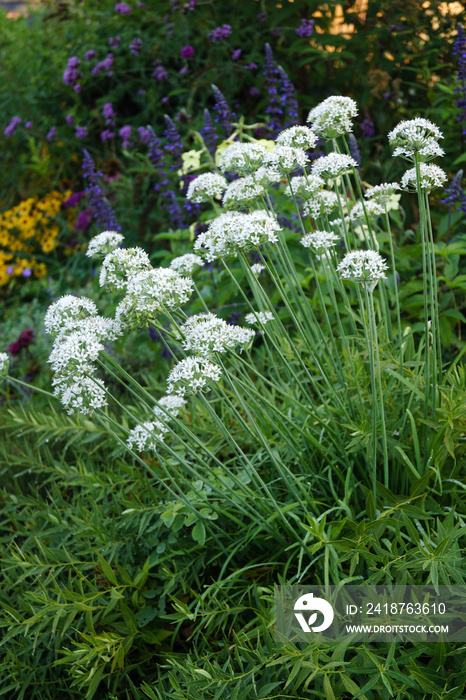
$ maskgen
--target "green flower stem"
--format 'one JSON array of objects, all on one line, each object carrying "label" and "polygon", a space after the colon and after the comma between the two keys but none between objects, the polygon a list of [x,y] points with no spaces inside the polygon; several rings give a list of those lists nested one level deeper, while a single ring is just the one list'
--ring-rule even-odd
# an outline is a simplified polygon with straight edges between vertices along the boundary
[{"label": "green flower stem", "polygon": [[[371,313],[369,295],[366,285],[364,285],[364,289],[366,300],[366,305],[368,320],[367,326],[365,328],[368,354],[370,366],[371,387],[372,397],[372,440],[371,475],[373,496],[374,504],[378,503],[377,502],[377,423],[378,419],[377,392],[375,376],[373,325],[371,318]],[[364,309],[362,306],[361,311],[365,317]]]},{"label": "green flower stem", "polygon": [[30,389],[36,392],[56,399],[56,397],[53,393],[46,391],[27,383],[15,378],[10,375],[6,375],[4,378],[5,382],[7,379],[8,381]]},{"label": "green flower stem", "polygon": [[432,261],[433,300],[434,304],[433,309],[433,317],[435,320],[435,331],[434,342],[436,342],[437,354],[437,365],[438,375],[436,378],[438,388],[442,382],[443,369],[442,348],[440,330],[439,296],[438,293],[438,283],[436,269],[435,243],[434,239],[428,194],[426,192],[425,197],[425,209],[428,228],[428,232],[429,248],[431,253]]},{"label": "green flower stem", "polygon": [[210,310],[206,304],[202,296],[198,287],[194,281],[193,282],[193,286],[196,293],[198,297],[201,302],[203,308],[206,313],[210,313]]},{"label": "green flower stem", "polygon": [[[400,361],[400,371],[403,375],[403,354],[401,317],[396,268],[395,256],[389,216],[386,203],[384,204],[385,214],[385,218],[387,234],[389,241],[390,251],[394,281],[395,295],[397,317],[398,331],[399,357]],[[403,385],[401,388],[402,396],[402,408],[404,404]],[[392,324],[388,324],[390,328]]]},{"label": "green flower stem", "polygon": [[376,378],[377,376],[378,384],[380,407],[381,433],[384,461],[384,484],[386,488],[389,488],[389,464],[388,455],[387,434],[385,421],[384,398],[381,367],[377,332],[375,312],[374,306],[373,291],[369,291],[370,320],[372,327],[372,336],[375,348]]}]

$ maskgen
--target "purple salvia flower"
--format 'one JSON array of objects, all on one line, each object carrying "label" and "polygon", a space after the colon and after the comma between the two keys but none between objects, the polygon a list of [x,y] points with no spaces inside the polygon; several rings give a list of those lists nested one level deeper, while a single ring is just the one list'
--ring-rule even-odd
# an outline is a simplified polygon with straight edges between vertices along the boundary
[{"label": "purple salvia flower", "polygon": [[116,49],[118,48],[121,40],[121,37],[119,36],[115,37],[110,37],[108,41],[109,46]]},{"label": "purple salvia flower", "polygon": [[87,150],[83,149],[84,156],[83,163],[83,175],[87,180],[87,186],[86,193],[89,197],[89,201],[94,213],[94,217],[99,224],[106,230],[114,230],[118,231],[122,229],[116,222],[114,213],[100,185],[100,180],[102,177],[102,173],[96,172],[94,162]]},{"label": "purple salvia flower", "polygon": [[114,132],[110,129],[106,129],[101,132],[101,138],[102,142],[113,139],[114,137]]},{"label": "purple salvia flower", "polygon": [[106,122],[107,126],[113,127],[115,124],[115,119],[116,115],[114,111],[113,106],[111,102],[108,102],[103,105],[102,114]]},{"label": "purple salvia flower", "polygon": [[25,124],[25,128],[27,129],[31,129],[33,125],[33,122],[31,121],[27,121]]},{"label": "purple salvia flower", "polygon": [[131,145],[130,139],[132,130],[132,127],[129,125],[127,125],[122,127],[119,131],[119,135],[122,139],[123,142],[122,145],[123,148],[129,148]]},{"label": "purple salvia flower", "polygon": [[230,109],[222,93],[216,85],[212,85],[215,101],[214,109],[218,112],[215,121],[220,123],[228,137],[233,132],[233,128],[231,122],[235,115]]},{"label": "purple salvia flower", "polygon": [[213,43],[224,40],[230,35],[232,31],[232,27],[228,24],[224,24],[217,27],[211,31],[208,35],[208,39]]},{"label": "purple salvia flower", "polygon": [[278,71],[280,82],[281,103],[284,108],[287,118],[285,125],[285,128],[298,124],[299,124],[299,111],[295,88],[284,69],[280,66],[278,66]]},{"label": "purple salvia flower", "polygon": [[299,27],[295,31],[298,36],[307,38],[311,36],[314,30],[315,21],[311,19],[302,19]]},{"label": "purple salvia flower", "polygon": [[52,126],[49,131],[46,137],[46,138],[48,142],[52,142],[56,136],[57,130],[55,126]]},{"label": "purple salvia flower", "polygon": [[375,128],[374,124],[371,119],[367,118],[361,122],[360,127],[361,137],[364,139],[369,139],[375,135]]},{"label": "purple salvia flower", "polygon": [[132,10],[132,8],[126,3],[122,2],[115,4],[114,10],[115,12],[123,15],[127,15],[131,14]]},{"label": "purple salvia flower", "polygon": [[185,3],[181,11],[182,14],[185,14],[190,11],[194,11],[196,7],[196,0],[189,0],[189,2]]},{"label": "purple salvia flower", "polygon": [[67,125],[72,126],[74,123],[74,119],[73,115],[69,114],[68,114],[65,119]]},{"label": "purple salvia flower", "polygon": [[129,46],[129,49],[132,54],[136,56],[139,56],[142,46],[142,39],[135,37]]},{"label": "purple salvia flower", "polygon": [[75,136],[79,139],[83,139],[87,137],[88,133],[88,129],[86,126],[80,127],[82,126],[76,126],[75,131]]},{"label": "purple salvia flower", "polygon": [[96,75],[105,70],[111,76],[111,70],[113,63],[114,58],[112,53],[108,53],[106,59],[97,63],[95,67],[91,71],[93,75]]},{"label": "purple salvia flower", "polygon": [[74,226],[75,230],[80,231],[84,231],[88,228],[92,221],[93,213],[92,209],[88,208],[79,213]]},{"label": "purple salvia flower", "polygon": [[167,142],[163,149],[170,153],[174,162],[170,165],[170,170],[178,170],[182,165],[181,155],[183,151],[183,146],[181,137],[178,130],[173,121],[168,115],[164,115],[167,127],[164,134],[166,136]]},{"label": "purple salvia flower", "polygon": [[74,193],[64,201],[62,203],[62,208],[66,209],[69,208],[77,206],[77,205],[85,195],[86,193],[83,191],[75,193]]},{"label": "purple salvia flower", "polygon": [[139,135],[141,142],[146,145],[149,144],[150,138],[150,130],[145,127],[142,126],[137,128],[137,131]]},{"label": "purple salvia flower", "polygon": [[78,83],[74,85],[73,89],[75,93],[79,94],[81,91],[81,84]]},{"label": "purple salvia flower", "polygon": [[215,130],[210,113],[206,108],[204,111],[204,127],[200,131],[203,138],[204,143],[212,157],[214,156],[216,149],[216,142],[218,141],[218,137]]},{"label": "purple salvia flower", "polygon": [[241,49],[237,49],[232,53],[231,58],[232,60],[236,60],[240,58],[242,52]]},{"label": "purple salvia flower", "polygon": [[257,64],[253,62],[250,63],[244,66],[244,69],[247,70],[252,70],[250,71],[257,69]]},{"label": "purple salvia flower", "polygon": [[78,82],[80,75],[78,69],[80,64],[80,60],[75,56],[69,59],[65,70],[63,76],[63,80],[66,85],[73,86]]},{"label": "purple salvia flower", "polygon": [[15,130],[17,125],[22,121],[20,117],[16,116],[14,116],[11,120],[9,124],[7,126],[4,131],[4,135],[8,138],[12,136]]},{"label": "purple salvia flower", "polygon": [[281,108],[278,93],[278,88],[279,72],[270,46],[267,42],[265,46],[265,58],[263,75],[265,76],[265,81],[269,97],[269,104],[265,111],[269,116],[269,121],[267,125],[269,133],[275,138],[282,129],[281,115],[284,113]]},{"label": "purple salvia flower", "polygon": [[91,49],[92,50],[88,50],[85,54],[85,60],[88,61],[95,57],[97,54],[97,52],[96,51]]},{"label": "purple salvia flower", "polygon": [[358,171],[361,161],[361,156],[359,146],[355,137],[351,132],[348,137],[348,144],[351,157],[355,160],[358,165]]},{"label": "purple salvia flower", "polygon": [[[457,27],[458,35],[453,47],[453,55],[457,56],[458,65],[457,86],[454,92],[459,96],[455,104],[459,108],[460,112],[458,116],[458,121],[464,122],[466,119],[466,38],[464,30],[461,24],[458,22]],[[466,135],[466,129],[463,124],[463,136]]]},{"label": "purple salvia flower", "polygon": [[152,75],[155,78],[159,81],[163,81],[167,79],[168,78],[168,74],[166,70],[163,65],[159,64],[161,65],[157,65]]},{"label": "purple salvia flower", "polygon": [[441,200],[441,203],[449,205],[450,209],[452,210],[455,204],[459,202],[460,204],[457,211],[462,211],[466,213],[466,194],[461,186],[461,182],[463,175],[463,170],[459,170],[453,179],[449,187],[445,189],[445,198]]},{"label": "purple salvia flower", "polygon": [[188,227],[181,208],[176,196],[173,190],[168,191],[169,203],[167,208],[171,218],[171,222],[174,229],[184,229]]}]

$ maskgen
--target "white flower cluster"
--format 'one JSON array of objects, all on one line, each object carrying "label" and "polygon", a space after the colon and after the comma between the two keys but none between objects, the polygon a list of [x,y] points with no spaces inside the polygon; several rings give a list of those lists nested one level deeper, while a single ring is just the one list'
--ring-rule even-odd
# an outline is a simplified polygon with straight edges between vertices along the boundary
[{"label": "white flower cluster", "polygon": [[[84,301],[71,297],[76,302],[74,306],[75,316],[72,315],[73,307],[69,298],[64,297],[48,309],[48,330],[57,334],[48,362],[52,365],[55,375],[52,381],[55,396],[59,397],[69,414],[78,411],[85,414],[96,408],[101,408],[107,404],[105,388],[103,382],[95,376],[96,370],[95,362],[104,347],[103,342],[114,338],[121,333],[121,329],[115,321],[94,315],[86,317],[81,316]],[[63,314],[63,322],[59,318],[60,310]]]},{"label": "white flower cluster", "polygon": [[416,119],[401,121],[388,135],[388,139],[390,144],[395,147],[393,156],[400,155],[408,159],[413,160],[417,152],[420,161],[429,161],[438,156],[443,156],[444,152],[438,144],[438,141],[443,138],[443,134],[437,126],[428,120],[423,118],[414,118]]},{"label": "white flower cluster", "polygon": [[252,176],[256,184],[265,188],[272,183],[278,182],[282,178],[279,172],[273,165],[273,163],[269,163],[268,165],[261,166],[254,172]]},{"label": "white flower cluster", "polygon": [[223,204],[227,209],[242,208],[250,206],[257,199],[264,195],[265,191],[265,187],[257,182],[254,176],[250,175],[231,182],[228,186],[224,194],[223,200]]},{"label": "white flower cluster", "polygon": [[180,410],[187,402],[181,397],[169,394],[161,398],[154,407],[155,420],[142,423],[131,430],[127,442],[132,450],[135,446],[138,451],[143,451],[149,449],[156,450],[160,443],[163,442],[165,435],[170,431],[168,424],[171,418],[176,418]]},{"label": "white flower cluster", "polygon": [[186,198],[195,203],[200,203],[207,202],[213,199],[221,197],[228,184],[224,177],[215,173],[205,173],[200,175],[189,183]]},{"label": "white flower cluster", "polygon": [[309,112],[307,121],[311,123],[311,128],[321,137],[329,139],[333,139],[340,135],[342,135],[352,131],[353,125],[351,119],[357,116],[358,112],[357,105],[353,99],[345,96],[333,96],[326,99]]},{"label": "white flower cluster", "polygon": [[291,126],[280,133],[276,139],[276,144],[280,146],[287,146],[295,148],[301,148],[307,150],[312,148],[316,145],[318,138],[316,134],[307,126]]},{"label": "white flower cluster", "polygon": [[8,354],[4,352],[0,353],[0,379],[2,379],[6,377],[8,373],[9,368],[10,358]]},{"label": "white flower cluster", "polygon": [[265,266],[259,263],[255,263],[251,265],[250,269],[253,275],[257,277],[265,270]]},{"label": "white flower cluster", "polygon": [[268,311],[264,312],[260,311],[256,312],[250,313],[245,316],[245,321],[250,325],[257,325],[264,326],[268,322],[274,320],[274,316],[272,312]]},{"label": "white flower cluster", "polygon": [[156,268],[138,272],[127,284],[127,294],[116,310],[116,319],[128,330],[146,325],[165,309],[172,309],[184,304],[188,301],[193,291],[193,282],[190,278],[184,277],[174,270],[166,268]]},{"label": "white flower cluster", "polygon": [[222,172],[233,172],[242,175],[248,175],[253,173],[261,166],[266,164],[269,159],[270,153],[264,146],[254,143],[245,143],[235,142],[226,148],[221,154],[219,165]]},{"label": "white flower cluster", "polygon": [[355,204],[350,213],[350,219],[353,224],[358,223],[366,224],[366,214],[368,218],[376,218],[384,214],[384,207],[375,200],[368,200],[364,205],[362,201]]},{"label": "white flower cluster", "polygon": [[65,295],[49,306],[44,318],[44,327],[46,332],[51,335],[57,335],[78,329],[84,319],[94,316],[98,314],[97,308],[94,302],[86,297],[80,298],[70,295]]},{"label": "white flower cluster", "polygon": [[110,291],[125,290],[129,280],[133,278],[134,275],[143,270],[148,270],[152,267],[147,253],[139,247],[125,249],[117,249],[110,253],[104,258],[101,269],[99,279],[100,286],[106,286]]},{"label": "white flower cluster", "polygon": [[333,180],[342,175],[358,167],[357,162],[350,156],[333,152],[328,155],[321,157],[314,161],[311,170],[312,174],[322,178],[325,180]]},{"label": "white flower cluster", "polygon": [[317,192],[323,189],[325,183],[323,179],[313,174],[303,176],[295,176],[291,179],[290,184],[285,189],[285,194],[290,197],[294,195],[296,198],[305,200],[310,198]]},{"label": "white flower cluster", "polygon": [[[420,177],[420,188],[428,191],[442,186],[447,179],[447,175],[443,169],[433,164],[427,164],[423,162],[419,163]],[[402,177],[401,184],[402,189],[415,191],[417,187],[417,175],[416,168],[414,167],[405,172]]]},{"label": "white flower cluster", "polygon": [[275,147],[273,154],[270,154],[268,161],[272,168],[277,170],[282,174],[286,176],[298,168],[305,168],[309,161],[309,157],[303,149],[283,145],[279,145]]},{"label": "white flower cluster", "polygon": [[131,430],[128,438],[127,439],[127,443],[132,450],[136,446],[136,449],[141,452],[147,450],[156,450],[159,443],[163,441],[165,435],[169,430],[161,421],[155,420],[157,421],[147,421],[137,426]]},{"label": "white flower cluster", "polygon": [[170,394],[173,393],[182,397],[187,394],[193,394],[206,388],[210,381],[219,381],[221,377],[221,368],[204,357],[196,356],[185,358],[172,368],[167,380],[168,389]]},{"label": "white flower cluster", "polygon": [[222,353],[236,348],[243,349],[250,347],[255,334],[253,330],[230,325],[224,320],[212,313],[202,313],[189,318],[182,327],[184,338],[182,345],[183,349],[193,351],[197,356],[208,357],[216,352]]},{"label": "white flower cluster", "polygon": [[175,271],[180,274],[185,275],[191,275],[195,267],[199,266],[203,266],[204,263],[201,257],[195,254],[188,253],[173,259],[170,264],[170,269]]},{"label": "white flower cluster", "polygon": [[117,248],[118,248],[124,239],[124,236],[114,231],[105,231],[90,239],[86,253],[87,257],[96,258],[103,257]]},{"label": "white flower cluster", "polygon": [[319,255],[323,254],[327,251],[336,246],[340,240],[340,236],[330,232],[324,231],[314,231],[314,232],[305,234],[301,239],[301,243],[304,247],[311,248]]},{"label": "white flower cluster", "polygon": [[276,219],[265,211],[255,211],[248,214],[233,212],[223,213],[210,224],[208,230],[198,235],[193,248],[204,255],[207,261],[211,262],[217,258],[229,255],[237,255],[239,250],[245,251],[253,247],[257,247],[266,243],[274,243],[278,240],[276,233],[281,229]]},{"label": "white flower cluster", "polygon": [[372,187],[365,192],[363,196],[367,199],[371,199],[375,201],[384,206],[396,192],[400,187],[398,183],[382,183],[382,184]]},{"label": "white flower cluster", "polygon": [[339,272],[342,279],[348,279],[365,286],[371,291],[374,289],[379,279],[386,278],[385,272],[388,268],[386,263],[380,254],[371,250],[366,251],[352,251],[347,253],[337,267],[337,271]]},{"label": "white flower cluster", "polygon": [[337,195],[333,192],[325,190],[317,191],[313,196],[303,203],[303,210],[304,214],[317,218],[328,215],[338,207],[338,200]]}]

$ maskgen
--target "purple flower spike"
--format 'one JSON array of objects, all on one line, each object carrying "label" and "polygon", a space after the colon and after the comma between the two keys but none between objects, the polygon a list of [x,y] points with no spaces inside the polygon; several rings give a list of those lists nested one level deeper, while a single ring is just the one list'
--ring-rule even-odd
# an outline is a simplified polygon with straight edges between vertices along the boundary
[{"label": "purple flower spike", "polygon": [[86,138],[88,134],[88,130],[86,126],[82,127],[80,126],[76,126],[75,131],[75,135],[78,139],[82,139]]},{"label": "purple flower spike", "polygon": [[134,55],[139,56],[142,46],[143,41],[139,38],[135,37],[129,46],[130,52]]},{"label": "purple flower spike", "polygon": [[108,41],[109,46],[116,49],[118,48],[121,40],[121,37],[119,36],[115,37],[110,37]]},{"label": "purple flower spike", "polygon": [[284,69],[280,66],[278,66],[278,71],[280,83],[281,102],[285,110],[287,116],[287,120],[284,127],[287,127],[299,124],[299,111],[295,88]]},{"label": "purple flower spike", "polygon": [[211,86],[214,94],[215,100],[214,108],[217,112],[216,122],[220,122],[229,137],[233,131],[233,128],[231,122],[235,115],[230,109],[221,91],[214,85]]},{"label": "purple flower spike", "polygon": [[204,111],[204,128],[200,130],[202,136],[205,144],[210,154],[213,156],[215,152],[216,148],[216,142],[218,141],[218,137],[215,130],[210,113],[206,108]]},{"label": "purple flower spike", "polygon": [[269,105],[266,109],[266,112],[269,116],[269,121],[267,125],[269,133],[275,137],[282,129],[281,117],[283,113],[278,96],[278,88],[279,72],[270,46],[267,42],[265,46],[265,58],[263,75],[265,76],[265,81],[269,97]]},{"label": "purple flower spike", "polygon": [[238,60],[240,57],[242,52],[241,49],[237,49],[232,53],[231,58],[233,60]]},{"label": "purple flower spike", "polygon": [[[84,157],[83,162],[83,175],[87,180],[87,186],[86,193],[89,197],[89,201],[93,211],[94,217],[101,226],[108,230],[114,230],[118,231],[122,228],[116,222],[114,213],[100,185],[100,181],[102,177],[102,173],[96,172],[94,162],[89,153],[83,148]],[[78,221],[76,222],[75,227],[76,229]]]},{"label": "purple flower spike", "polygon": [[217,27],[211,31],[208,35],[208,37],[212,43],[224,40],[230,35],[232,31],[232,27],[228,24],[224,24],[218,27]]},{"label": "purple flower spike", "polygon": [[114,132],[110,129],[106,129],[101,132],[101,138],[102,142],[113,139],[114,137]]},{"label": "purple flower spike", "polygon": [[16,116],[14,116],[4,131],[4,135],[8,138],[12,136],[15,130],[17,125],[22,121],[20,117]]},{"label": "purple flower spike", "polygon": [[52,142],[56,136],[57,130],[55,126],[52,126],[49,131],[46,137],[46,138],[48,142]]},{"label": "purple flower spike", "polygon": [[88,61],[95,57],[97,54],[97,52],[96,51],[91,49],[92,50],[88,50],[85,54],[85,60]]},{"label": "purple flower spike", "polygon": [[369,139],[375,135],[375,127],[373,122],[368,117],[362,121],[360,125],[361,137],[364,139]]},{"label": "purple flower spike", "polygon": [[127,15],[131,14],[132,10],[132,8],[126,3],[122,2],[116,4],[114,10],[115,12],[123,15]]},{"label": "purple flower spike", "polygon": [[306,19],[302,19],[300,26],[296,30],[296,34],[301,37],[309,37],[313,34],[315,21],[311,19],[310,20]]},{"label": "purple flower spike", "polygon": [[123,142],[122,145],[123,148],[129,148],[131,145],[130,139],[132,130],[132,127],[129,125],[127,125],[122,127],[119,131],[119,135],[122,139]]}]

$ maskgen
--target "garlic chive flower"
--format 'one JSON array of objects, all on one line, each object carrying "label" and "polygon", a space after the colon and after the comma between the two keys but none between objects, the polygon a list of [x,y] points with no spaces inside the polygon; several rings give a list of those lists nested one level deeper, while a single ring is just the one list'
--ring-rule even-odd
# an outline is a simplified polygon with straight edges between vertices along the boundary
[{"label": "garlic chive flower", "polygon": [[164,436],[169,430],[162,422],[157,420],[155,421],[147,421],[137,426],[131,430],[127,440],[128,446],[132,449],[136,448],[140,452],[147,450],[156,450],[160,442],[164,441]]},{"label": "garlic chive flower", "polygon": [[259,263],[256,263],[251,265],[250,269],[252,273],[255,277],[257,277],[265,270],[265,266]]},{"label": "garlic chive flower", "polygon": [[128,296],[132,297],[135,302],[136,309],[154,314],[161,312],[165,308],[175,308],[184,304],[188,301],[193,291],[193,280],[183,277],[173,269],[161,268],[139,271],[129,282],[127,288]]},{"label": "garlic chive flower", "polygon": [[309,157],[303,149],[282,145],[275,146],[275,148],[273,153],[269,155],[268,162],[272,167],[284,175],[288,175],[298,168],[305,168],[309,162]]},{"label": "garlic chive flower", "polygon": [[400,187],[398,183],[385,183],[369,188],[364,194],[365,199],[371,199],[383,206],[385,206],[398,189],[400,191]]},{"label": "garlic chive flower", "polygon": [[333,152],[328,155],[321,157],[314,161],[311,170],[312,174],[326,180],[333,180],[349,172],[358,167],[357,162],[350,156],[343,154],[333,153]]},{"label": "garlic chive flower", "polygon": [[261,186],[265,188],[272,183],[278,182],[281,178],[280,172],[270,164],[260,167],[253,173],[253,177],[256,184]]},{"label": "garlic chive flower", "polygon": [[[442,186],[447,181],[447,174],[438,166],[421,162],[419,163],[420,175],[420,188],[429,191]],[[401,184],[402,189],[407,190],[416,191],[417,187],[417,175],[416,168],[414,167],[405,172],[402,177]]]},{"label": "garlic chive flower", "polygon": [[219,381],[221,377],[221,368],[204,357],[196,356],[185,358],[173,367],[167,379],[167,386],[170,394],[175,394],[182,397],[188,394],[194,394],[207,388],[210,382],[215,381]]},{"label": "garlic chive flower", "polygon": [[44,326],[45,330],[48,334],[56,336],[60,334],[69,332],[78,329],[81,325],[84,319],[97,315],[98,312],[95,304],[92,300],[85,297],[79,298],[72,295],[65,295],[49,306],[44,318]]},{"label": "garlic chive flower", "polygon": [[185,275],[191,275],[195,267],[202,266],[204,263],[201,257],[195,254],[189,253],[173,259],[170,263],[170,269],[175,271],[180,274]]},{"label": "garlic chive flower", "polygon": [[350,213],[350,219],[353,224],[358,223],[366,224],[366,215],[370,218],[376,218],[382,215],[385,211],[383,206],[374,200],[368,200],[363,207],[363,202],[357,202],[351,210]]},{"label": "garlic chive flower", "polygon": [[197,356],[208,357],[216,352],[223,353],[229,350],[244,349],[250,347],[255,334],[253,330],[230,325],[224,320],[212,313],[204,313],[189,317],[182,328],[184,337],[182,346],[185,351],[193,351]]},{"label": "garlic chive flower", "polygon": [[110,291],[125,290],[129,280],[133,278],[135,274],[143,270],[148,270],[152,267],[147,253],[139,247],[125,249],[117,249],[110,253],[104,258],[101,269],[99,279],[100,286],[105,286]]},{"label": "garlic chive flower", "polygon": [[227,180],[221,175],[214,173],[205,173],[200,175],[190,182],[186,196],[187,199],[197,204],[210,201],[212,199],[220,198],[227,186]]},{"label": "garlic chive flower", "polygon": [[304,214],[316,218],[328,215],[334,211],[338,206],[338,199],[336,193],[325,190],[318,191],[309,199],[303,203],[303,210]]},{"label": "garlic chive flower", "polygon": [[420,161],[428,161],[445,154],[438,144],[438,141],[443,138],[443,134],[437,126],[428,120],[423,118],[414,118],[416,119],[401,121],[388,135],[388,139],[390,144],[395,147],[393,155],[396,156],[400,155],[413,161],[417,153]]},{"label": "garlic chive flower", "polygon": [[86,253],[86,256],[93,258],[97,258],[104,257],[115,249],[118,248],[124,239],[124,236],[114,231],[105,231],[90,239]]},{"label": "garlic chive flower", "polygon": [[356,117],[358,113],[357,104],[353,99],[345,96],[333,96],[326,99],[309,112],[307,121],[311,123],[311,127],[321,138],[332,139],[352,131],[353,127],[352,118]]},{"label": "garlic chive flower", "polygon": [[324,231],[316,231],[306,234],[302,237],[301,242],[302,245],[307,248],[311,248],[316,254],[321,255],[325,253],[337,245],[340,240],[340,236],[330,232]]},{"label": "garlic chive flower", "polygon": [[342,280],[351,280],[364,286],[370,291],[373,291],[378,281],[386,278],[385,272],[388,268],[387,264],[380,254],[371,250],[366,251],[352,251],[347,253],[337,267],[337,269]]},{"label": "garlic chive flower", "polygon": [[229,184],[224,194],[223,200],[223,204],[227,209],[248,207],[259,198],[265,194],[265,187],[257,183],[254,176],[250,175],[234,181]]},{"label": "garlic chive flower", "polygon": [[277,242],[277,233],[281,228],[275,218],[267,212],[261,211],[255,211],[248,214],[236,212],[226,212],[217,217],[209,226],[208,230],[198,235],[193,248],[198,251],[210,262],[217,258],[232,255],[236,256],[240,250],[246,251],[264,244]]},{"label": "garlic chive flower", "polygon": [[229,146],[221,153],[219,167],[222,172],[233,172],[243,176],[251,174],[267,162],[270,153],[263,145],[252,143],[235,143]]},{"label": "garlic chive flower", "polygon": [[154,413],[157,419],[164,420],[171,418],[176,418],[178,415],[180,410],[186,405],[186,401],[182,397],[170,394],[168,394],[159,399],[154,407]]},{"label": "garlic chive flower", "polygon": [[323,189],[325,183],[322,178],[313,174],[305,176],[295,176],[291,178],[291,188],[289,184],[285,189],[285,194],[290,197],[293,195],[299,199],[305,200],[310,198],[317,192]]},{"label": "garlic chive flower", "polygon": [[10,358],[8,354],[4,352],[0,353],[0,381],[8,375],[9,368]]},{"label": "garlic chive flower", "polygon": [[107,403],[105,386],[102,380],[94,377],[83,374],[77,374],[73,375],[58,375],[51,380],[54,387],[53,395],[58,397],[69,415],[77,412],[88,414],[95,409],[104,407]]},{"label": "garlic chive flower", "polygon": [[276,139],[276,144],[280,146],[287,146],[295,148],[300,148],[306,150],[313,148],[317,144],[318,137],[308,126],[297,126],[292,126],[286,129],[279,134]]},{"label": "garlic chive flower", "polygon": [[260,311],[258,312],[249,313],[245,316],[245,320],[248,325],[257,325],[264,326],[268,322],[274,320],[274,316],[272,312],[268,311],[264,312]]}]

